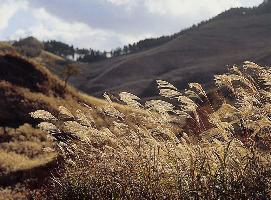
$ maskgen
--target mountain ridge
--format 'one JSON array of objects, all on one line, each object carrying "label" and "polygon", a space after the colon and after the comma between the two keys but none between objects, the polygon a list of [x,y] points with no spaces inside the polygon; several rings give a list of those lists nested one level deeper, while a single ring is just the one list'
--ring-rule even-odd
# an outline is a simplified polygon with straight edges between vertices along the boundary
[{"label": "mountain ridge", "polygon": [[236,65],[241,66],[243,61],[248,60],[259,63],[261,65],[268,65],[270,61],[270,35],[271,29],[270,16],[271,4],[269,1],[261,4],[257,7],[253,8],[233,8],[218,15],[207,21],[202,22],[173,35],[179,35],[168,42],[156,47],[147,49],[137,52],[119,56],[91,63],[77,62],[59,57],[53,57],[54,54],[41,50],[41,57],[33,58],[46,67],[55,74],[59,75],[64,65],[71,62],[83,69],[84,74],[70,78],[69,83],[81,91],[90,95],[100,98],[106,92],[116,95],[120,92],[127,91],[144,98],[150,98],[158,95],[155,82],[156,79],[162,79],[170,82],[177,86],[180,90],[184,90],[189,82],[198,82],[202,84],[206,90],[212,88],[213,75],[226,72],[228,66]]},{"label": "mountain ridge", "polygon": [[[100,98],[105,91],[109,93],[116,94],[123,91],[127,91],[144,98],[152,97],[155,94],[151,91],[156,89],[153,83],[156,79],[162,79],[172,83],[181,90],[187,88],[187,83],[192,82],[200,82],[207,89],[211,88],[211,83],[215,74],[226,72],[228,66],[236,65],[240,66],[244,61],[248,60],[259,63],[261,65],[268,65],[271,60],[270,56],[271,35],[270,37],[271,27],[271,14],[267,12],[259,13],[260,6],[256,9],[247,9],[249,14],[243,14],[244,9],[227,11],[232,13],[241,12],[234,17],[218,17],[204,23],[193,29],[185,31],[176,38],[171,41],[160,46],[145,51],[88,64],[77,62],[78,65],[83,68],[84,74],[80,76],[72,78],[70,83],[80,90],[84,92]],[[270,7],[270,3],[264,6]],[[144,85],[139,85],[142,81]]]}]

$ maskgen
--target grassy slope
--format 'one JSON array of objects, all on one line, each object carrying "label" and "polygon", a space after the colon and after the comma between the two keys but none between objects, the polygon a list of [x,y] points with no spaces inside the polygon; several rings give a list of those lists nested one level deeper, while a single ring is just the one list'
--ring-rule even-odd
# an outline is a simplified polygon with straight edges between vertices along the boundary
[{"label": "grassy slope", "polygon": [[8,44],[4,42],[0,42],[0,52],[9,51],[10,51],[14,48]]},{"label": "grassy slope", "polygon": [[[80,93],[70,86],[64,87],[64,83],[60,80],[47,69],[34,61],[21,56],[13,52],[0,54],[0,147],[0,198],[9,199],[20,198],[24,199],[26,195],[30,195],[28,189],[35,193],[42,185],[43,181],[49,174],[51,169],[57,166],[56,158],[57,154],[53,151],[55,144],[48,138],[46,133],[36,128],[36,126],[40,121],[30,117],[29,113],[42,109],[50,112],[57,117],[62,117],[59,113],[59,106],[64,106],[70,110],[74,115],[81,113],[75,112],[79,109],[83,111],[86,109],[81,103],[85,103],[93,109],[89,112],[95,120],[93,127],[99,130],[105,127],[114,130],[112,119],[108,116],[104,115],[100,108],[102,108],[106,105],[106,101]],[[113,103],[118,110],[127,114],[131,111],[127,107],[119,104]],[[36,58],[40,63],[45,56],[41,56],[40,58]],[[47,57],[52,55],[43,52]],[[44,148],[50,150],[44,152]]]},{"label": "grassy slope", "polygon": [[[66,107],[75,113],[77,109],[85,109],[79,102],[83,102],[94,108],[103,106],[105,102],[99,99],[85,95],[79,93],[69,86],[64,87],[64,83],[51,73],[44,67],[31,60],[14,53],[8,53],[6,54],[0,54],[0,144],[0,199],[24,198],[28,191],[21,186],[26,184],[31,190],[39,188],[42,181],[57,164],[55,160],[57,154],[52,151],[44,151],[43,148],[54,148],[54,144],[51,140],[47,138],[45,133],[38,129],[33,128],[40,121],[32,119],[28,113],[41,109],[48,110],[57,116],[59,106],[61,105]],[[95,126],[98,128],[105,124],[106,117],[102,116],[97,109],[93,109],[92,114],[97,120]],[[119,109],[124,109],[120,105]]]},{"label": "grassy slope", "polygon": [[100,97],[105,90],[114,94],[123,91],[128,91],[142,97],[155,96],[155,90],[156,84],[153,83],[155,79],[163,79],[171,82],[181,89],[186,88],[188,82],[198,81],[208,86],[213,79],[213,75],[226,71],[228,65],[230,66],[234,64],[240,65],[245,60],[250,60],[258,63],[261,65],[267,65],[271,60],[270,41],[270,20],[271,14],[261,14],[257,15],[245,15],[228,18],[216,19],[211,20],[194,29],[185,32],[172,41],[156,48],[134,54],[119,57],[100,62],[88,64],[80,63],[76,63],[84,70],[84,74],[71,79],[71,84],[77,88],[89,94]]}]

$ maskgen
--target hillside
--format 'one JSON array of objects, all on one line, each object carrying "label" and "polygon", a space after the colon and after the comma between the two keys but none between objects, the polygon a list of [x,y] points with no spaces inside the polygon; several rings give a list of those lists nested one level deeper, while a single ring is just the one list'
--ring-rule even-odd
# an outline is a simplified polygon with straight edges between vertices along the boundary
[{"label": "hillside", "polygon": [[[25,199],[29,192],[29,188],[33,192],[40,189],[45,178],[50,175],[50,170],[58,166],[56,159],[58,154],[54,151],[55,143],[48,137],[46,132],[41,131],[36,125],[41,121],[31,117],[29,113],[34,111],[43,109],[49,111],[56,116],[58,116],[59,106],[64,106],[75,113],[78,109],[83,110],[86,108],[80,103],[85,103],[90,106],[96,107],[103,106],[105,101],[81,94],[68,85],[65,89],[64,83],[44,67],[36,63],[35,61],[22,56],[14,52],[0,54],[0,147],[0,199]],[[96,108],[90,113],[98,120],[95,124],[95,128],[99,128],[106,125],[105,118]],[[53,56],[43,51],[44,57]],[[54,59],[60,59],[58,56]]]},{"label": "hillside", "polygon": [[180,89],[187,88],[187,83],[196,81],[202,83],[206,89],[214,86],[211,83],[213,79],[213,75],[225,72],[228,66],[236,65],[240,66],[244,60],[250,60],[261,65],[266,65],[270,64],[271,58],[271,51],[270,47],[271,41],[271,20],[270,22],[271,14],[268,9],[271,5],[267,4],[254,9],[232,9],[208,21],[201,24],[197,27],[181,32],[177,38],[159,47],[133,54],[117,57],[103,61],[89,64],[83,63],[76,63],[83,69],[84,74],[73,78],[70,83],[79,90],[100,98],[104,91],[115,94],[122,91],[127,91],[142,97],[150,97],[158,95],[156,88],[155,80],[158,79],[166,80],[172,83]]},{"label": "hillside", "polygon": [[[56,151],[58,145],[55,141],[64,141],[68,138],[79,138],[73,133],[75,126],[70,130],[61,130],[61,132],[56,134],[42,131],[38,128],[42,120],[31,117],[30,113],[39,110],[46,110],[60,120],[68,120],[67,123],[75,124],[86,127],[91,125],[92,135],[95,139],[97,133],[105,131],[113,131],[115,135],[117,131],[115,122],[112,118],[116,119],[119,123],[123,121],[123,113],[127,114],[126,122],[135,127],[141,123],[137,115],[144,117],[146,112],[137,111],[130,115],[132,109],[126,106],[114,103],[107,96],[107,101],[99,99],[79,93],[74,88],[67,86],[47,69],[31,59],[22,56],[14,52],[0,54],[0,146],[0,199],[26,199],[32,196],[39,197],[40,193],[44,190],[44,186],[51,172],[57,169],[63,161],[63,157]],[[184,118],[174,119],[175,121],[171,129],[180,133]],[[53,55],[43,52],[43,57],[52,57]],[[60,122],[52,120],[51,122],[62,126]],[[72,114],[67,116],[67,108]],[[63,106],[66,108],[61,110],[58,106]],[[94,145],[102,145],[95,142]],[[131,98],[127,93],[128,100]],[[44,129],[48,128],[45,123]],[[58,60],[59,56],[54,58]],[[47,188],[48,193],[51,190]]]},{"label": "hillside", "polygon": [[[109,199],[113,198],[156,199],[179,199],[199,196],[214,199],[218,197],[240,199],[247,197],[255,199],[270,199],[270,148],[270,105],[269,101],[270,97],[270,82],[270,67],[261,67],[249,61],[241,72],[235,67],[230,74],[216,77],[216,83],[225,83],[232,91],[234,97],[239,95],[240,104],[230,105],[225,98],[224,103],[216,112],[212,107],[202,107],[188,98],[189,94],[195,94],[206,103],[211,102],[199,84],[192,84],[197,89],[183,96],[174,86],[164,81],[158,81],[160,92],[162,96],[176,99],[183,106],[177,107],[165,101],[153,100],[142,104],[138,103],[139,98],[129,93],[119,94],[120,100],[127,105],[114,104],[115,97],[105,95],[107,102],[77,92],[72,88],[67,86],[45,68],[28,59],[13,52],[0,55],[0,92],[1,96],[0,109],[1,116],[0,137],[1,141],[0,158],[0,199]],[[183,127],[184,116],[190,116],[185,126]],[[252,70],[253,76],[248,75],[246,69]],[[35,128],[37,124],[44,132]],[[258,103],[247,106],[254,101]],[[224,190],[211,189],[219,187]],[[57,107],[61,105],[67,108]],[[223,80],[233,80],[228,82]]]},{"label": "hillside", "polygon": [[8,44],[4,42],[0,42],[0,52],[10,51],[14,48]]},{"label": "hillside", "polygon": [[[95,63],[73,62],[83,69],[84,73],[68,81],[78,89],[100,98],[105,91],[115,94],[125,90],[117,97],[104,94],[106,101],[81,93],[71,86],[67,86],[56,76],[62,71],[62,67],[71,61],[40,49],[39,55],[30,59],[15,52],[13,47],[0,42],[0,199],[192,199],[270,199],[271,183],[270,129],[271,125],[270,82],[271,67],[263,67],[251,62],[246,62],[243,68],[234,67],[228,72],[225,66],[234,64],[241,65],[246,59],[268,66],[271,60],[270,37],[270,10],[260,7],[255,9],[233,9],[182,33],[175,39],[161,46],[137,53],[121,56]],[[176,88],[182,89],[187,88],[187,82],[200,82],[207,88],[211,87],[214,73],[216,84],[221,87],[206,93],[198,83],[189,84],[192,89],[183,94]],[[159,91],[164,101],[153,100],[143,103],[140,98],[127,92],[134,93],[140,97],[148,98],[157,96]],[[165,81],[155,79],[162,79],[173,83],[176,87]],[[226,70],[227,74],[217,75]]]}]

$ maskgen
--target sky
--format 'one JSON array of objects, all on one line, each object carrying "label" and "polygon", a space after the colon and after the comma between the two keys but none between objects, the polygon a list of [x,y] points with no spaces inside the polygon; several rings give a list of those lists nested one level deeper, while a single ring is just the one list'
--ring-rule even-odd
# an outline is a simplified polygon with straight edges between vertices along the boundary
[{"label": "sky", "polygon": [[0,0],[0,41],[15,40],[29,36],[35,36],[39,41],[56,40],[66,43],[75,47],[109,51],[112,49],[136,42],[142,39],[153,37],[159,37],[163,35],[171,35],[200,22],[211,18],[224,11],[234,7],[251,7],[258,6],[264,0]]}]

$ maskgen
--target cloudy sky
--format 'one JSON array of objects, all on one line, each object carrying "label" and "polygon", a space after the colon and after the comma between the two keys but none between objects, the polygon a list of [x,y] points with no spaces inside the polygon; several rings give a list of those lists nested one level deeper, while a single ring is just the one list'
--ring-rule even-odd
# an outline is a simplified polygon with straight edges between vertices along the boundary
[{"label": "cloudy sky", "polygon": [[249,7],[258,6],[264,0],[0,0],[0,41],[13,40],[29,36],[33,36],[42,41],[46,41],[52,39],[58,40],[79,47],[92,48],[98,50],[108,50],[149,37],[158,37],[164,35],[170,35],[200,22],[208,19],[232,7]]}]

